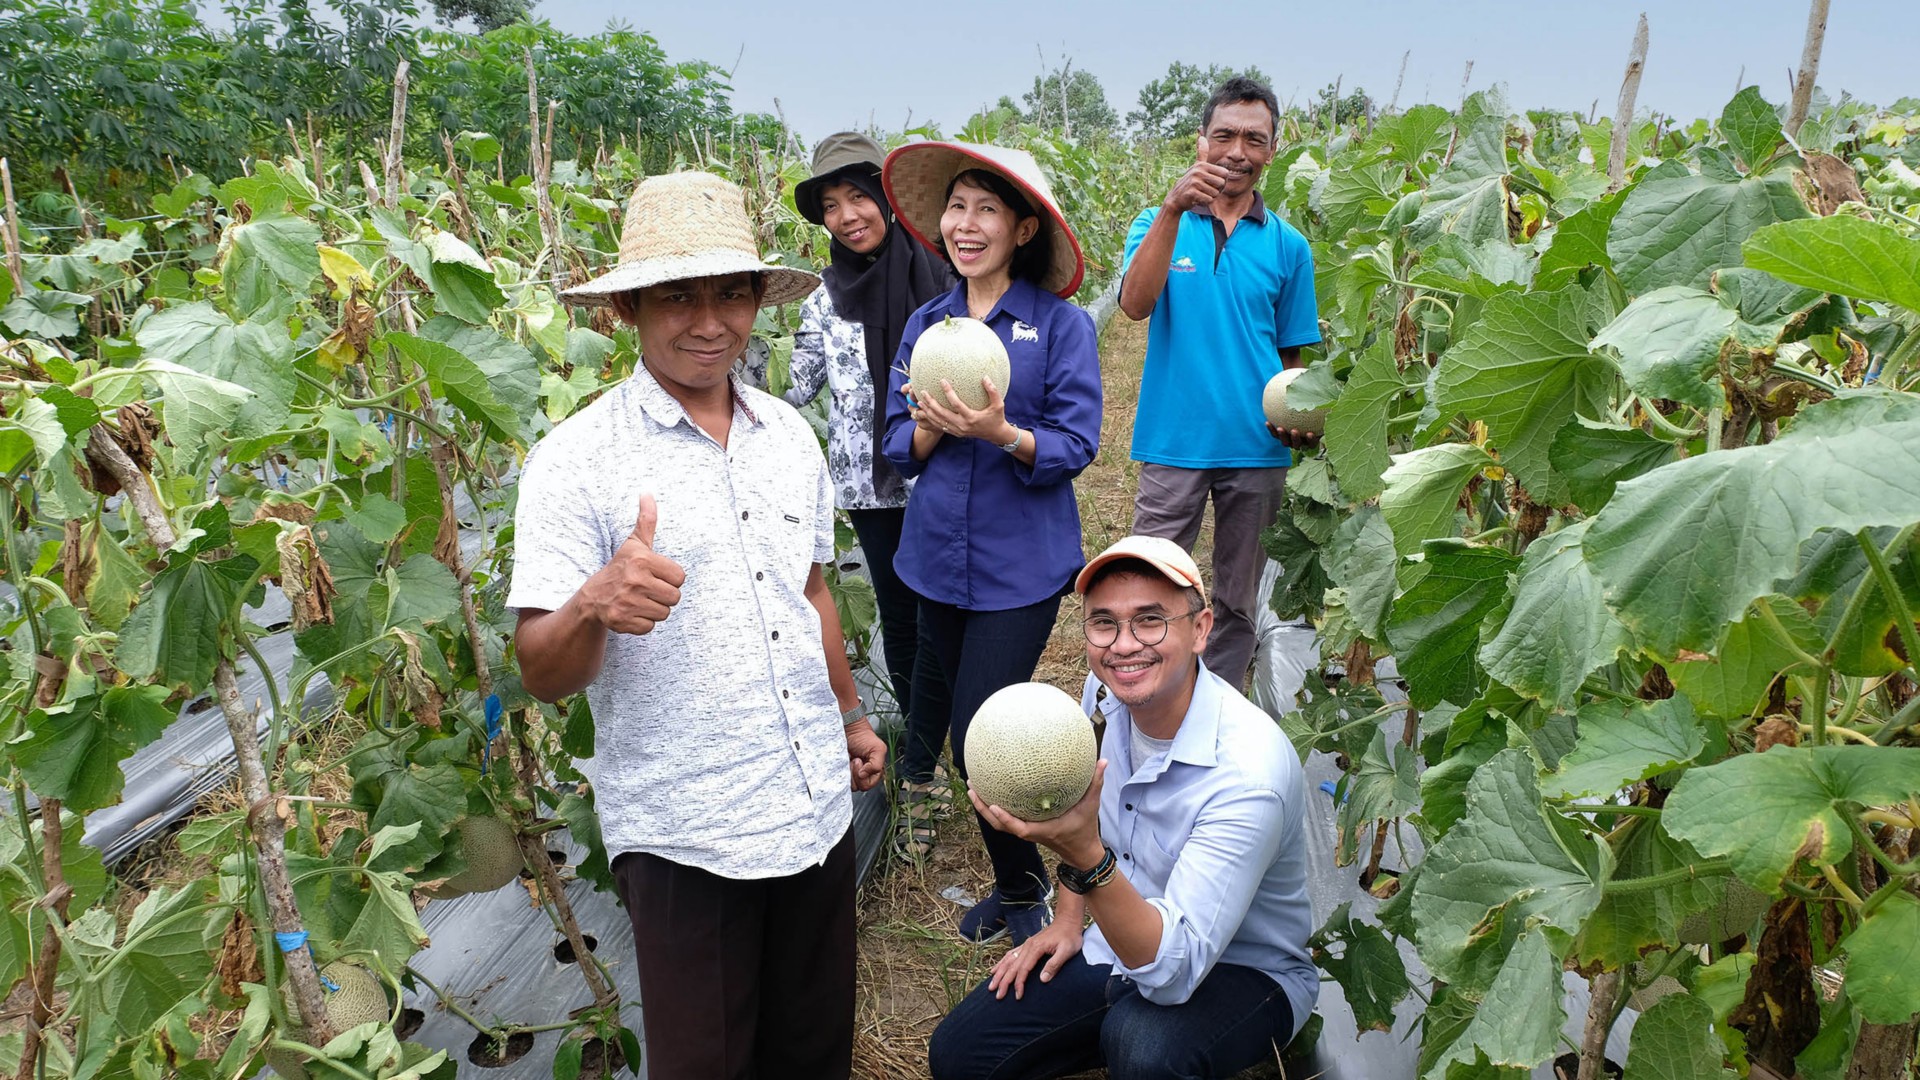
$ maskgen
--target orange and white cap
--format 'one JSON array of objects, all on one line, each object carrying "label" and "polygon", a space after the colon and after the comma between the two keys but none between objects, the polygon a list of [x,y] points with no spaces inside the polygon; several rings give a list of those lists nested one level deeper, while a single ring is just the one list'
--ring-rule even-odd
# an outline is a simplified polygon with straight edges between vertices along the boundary
[{"label": "orange and white cap", "polygon": [[1134,559],[1147,563],[1179,587],[1199,589],[1203,603],[1208,600],[1206,589],[1197,566],[1190,554],[1173,541],[1162,538],[1142,535],[1130,535],[1116,542],[1089,561],[1075,579],[1075,591],[1083,596],[1092,577],[1101,566],[1119,559]]}]

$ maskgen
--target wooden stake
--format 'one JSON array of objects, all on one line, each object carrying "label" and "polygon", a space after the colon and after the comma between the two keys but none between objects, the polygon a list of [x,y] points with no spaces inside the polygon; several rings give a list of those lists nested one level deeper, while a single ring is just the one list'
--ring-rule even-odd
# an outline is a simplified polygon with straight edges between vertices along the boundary
[{"label": "wooden stake", "polygon": [[21,260],[21,243],[18,230],[18,218],[8,158],[0,157],[0,192],[4,197],[4,208],[5,214],[3,235],[0,239],[4,240],[6,261],[16,294],[24,293],[26,287]]},{"label": "wooden stake", "polygon": [[[29,1080],[37,1074],[43,1043],[43,1030],[53,1015],[56,979],[62,947],[62,936],[49,932],[42,940],[31,970],[33,995],[15,1080]],[[60,800],[43,797],[40,803],[43,876],[46,893],[40,904],[48,909],[48,920],[66,926],[72,890],[64,880],[62,857],[63,831]],[[21,822],[24,831],[28,824]]]},{"label": "wooden stake", "polygon": [[1790,137],[1797,137],[1806,117],[1815,85],[1828,17],[1830,0],[1812,0],[1811,4],[1800,66],[1795,79],[1793,93],[1785,130]]},{"label": "wooden stake", "polygon": [[1615,1000],[1621,987],[1622,976],[1619,970],[1601,972],[1592,981],[1589,1008],[1585,1023],[1577,1076],[1579,1080],[1602,1080],[1606,1038],[1611,1028]]},{"label": "wooden stake", "polygon": [[523,53],[528,82],[529,131],[530,153],[538,215],[542,232],[549,254],[552,276],[559,280],[562,288],[568,283],[569,273],[563,259],[558,218],[551,197],[551,133],[553,116],[558,102],[550,103],[546,139],[542,139],[536,67],[530,47]]},{"label": "wooden stake", "polygon": [[1404,78],[1410,57],[1411,50],[1409,49],[1404,52],[1392,97],[1383,115],[1392,115],[1395,111],[1404,81]]},{"label": "wooden stake", "polygon": [[402,60],[395,70],[391,122],[384,163],[385,182],[385,204],[390,210],[397,208],[403,176],[402,159],[410,65],[410,61]]},{"label": "wooden stake", "polygon": [[306,115],[306,128],[314,182],[317,190],[324,193],[326,189],[322,143],[318,137],[313,114],[309,111]]},{"label": "wooden stake", "polygon": [[1608,171],[1611,190],[1619,190],[1625,184],[1628,141],[1633,122],[1635,102],[1646,62],[1649,40],[1649,28],[1645,13],[1640,14],[1619,97],[1609,154]]}]

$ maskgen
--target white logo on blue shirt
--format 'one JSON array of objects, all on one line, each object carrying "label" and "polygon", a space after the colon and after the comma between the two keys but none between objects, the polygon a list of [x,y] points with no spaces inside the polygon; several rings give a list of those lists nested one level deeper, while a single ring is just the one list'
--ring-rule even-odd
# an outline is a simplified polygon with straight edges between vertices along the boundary
[{"label": "white logo on blue shirt", "polygon": [[1171,268],[1175,270],[1187,272],[1193,272],[1197,269],[1191,257],[1187,256],[1182,256],[1171,262]]},{"label": "white logo on blue shirt", "polygon": [[1012,328],[1012,342],[1038,342],[1038,328],[1015,319]]}]

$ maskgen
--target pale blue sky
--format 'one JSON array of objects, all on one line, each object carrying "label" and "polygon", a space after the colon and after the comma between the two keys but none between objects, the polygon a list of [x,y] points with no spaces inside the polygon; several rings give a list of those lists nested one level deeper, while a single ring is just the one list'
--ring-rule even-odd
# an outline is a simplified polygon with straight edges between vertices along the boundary
[{"label": "pale blue sky", "polygon": [[[673,59],[706,59],[734,71],[735,105],[745,111],[773,111],[775,97],[804,140],[872,120],[887,130],[932,119],[951,131],[982,105],[1029,88],[1045,54],[1049,68],[1066,56],[1101,79],[1110,102],[1123,117],[1146,82],[1164,73],[1170,61],[1258,66],[1272,77],[1280,100],[1303,101],[1339,76],[1387,101],[1404,51],[1412,50],[1399,103],[1457,104],[1464,64],[1473,59],[1472,90],[1504,82],[1515,106],[1613,110],[1637,14],[1644,8],[1650,21],[1650,55],[1639,98],[1642,106],[1685,117],[1717,115],[1742,73],[1776,103],[1789,96],[1788,72],[1800,59],[1808,4],[1778,0],[1658,0],[1642,5],[1544,0],[1525,2],[1347,2],[1205,5],[1164,0],[1109,0],[1100,4],[989,0],[945,4],[712,2],[682,0],[623,10],[589,0],[540,0],[535,13],[570,33],[591,34],[616,17],[655,34]],[[1913,5],[1886,0],[1833,0],[1822,64],[1821,87],[1883,104],[1920,91],[1913,58],[1920,31]]]}]

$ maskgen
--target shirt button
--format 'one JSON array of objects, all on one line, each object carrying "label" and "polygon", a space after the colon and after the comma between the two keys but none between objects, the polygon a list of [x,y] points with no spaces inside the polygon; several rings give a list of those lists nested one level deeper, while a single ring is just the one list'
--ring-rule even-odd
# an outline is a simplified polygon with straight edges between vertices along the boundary
[{"label": "shirt button", "polygon": [[795,750],[797,751],[801,749],[801,743],[796,740],[793,744]]},{"label": "shirt button", "polygon": [[764,580],[764,572],[756,572],[755,577],[755,581]]},{"label": "shirt button", "polygon": [[784,700],[790,696],[789,690],[785,689],[781,689],[781,695]]},{"label": "shirt button", "polygon": [[771,639],[776,641],[779,640],[780,635],[779,631],[776,630],[771,632]]},{"label": "shirt button", "polygon": [[743,510],[741,516],[742,520],[748,520],[749,516],[749,511]]},{"label": "shirt button", "polygon": [[1129,811],[1133,811],[1134,807],[1132,803],[1125,804],[1125,809]]},{"label": "shirt button", "polygon": [[1130,861],[1130,853],[1123,853],[1123,859]]}]

